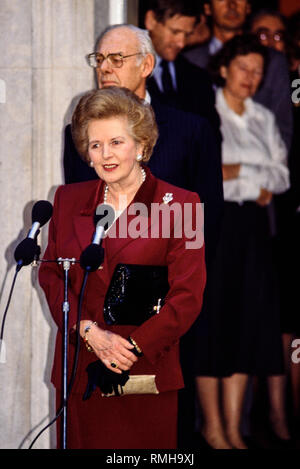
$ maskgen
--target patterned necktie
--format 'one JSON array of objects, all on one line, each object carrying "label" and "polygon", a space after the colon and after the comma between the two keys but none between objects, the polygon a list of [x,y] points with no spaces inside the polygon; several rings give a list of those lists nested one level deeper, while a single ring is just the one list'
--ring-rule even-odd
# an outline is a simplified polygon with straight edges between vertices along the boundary
[{"label": "patterned necktie", "polygon": [[172,79],[169,68],[169,62],[165,60],[162,60],[160,64],[160,65],[162,68],[162,81],[163,89],[165,94],[171,94],[175,91],[174,90]]}]

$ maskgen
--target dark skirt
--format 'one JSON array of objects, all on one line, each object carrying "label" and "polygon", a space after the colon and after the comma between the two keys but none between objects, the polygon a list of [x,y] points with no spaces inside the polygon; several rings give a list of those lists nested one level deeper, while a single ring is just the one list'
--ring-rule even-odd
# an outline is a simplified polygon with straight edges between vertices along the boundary
[{"label": "dark skirt", "polygon": [[223,377],[238,373],[263,376],[281,374],[283,370],[283,359],[279,309],[277,276],[272,257],[272,248],[267,210],[252,202],[241,204],[226,202],[220,240],[214,262],[209,273],[203,308],[196,325],[196,333],[195,374],[199,376],[210,376]]},{"label": "dark skirt", "polygon": [[[67,417],[67,449],[175,449],[177,445],[177,391],[164,392],[157,395],[132,395],[106,398],[101,396],[99,390],[96,390],[88,401],[83,401],[80,394],[70,394]],[[61,421],[57,425],[57,447],[61,448]],[[57,403],[61,402],[61,393],[57,391]]]},{"label": "dark skirt", "polygon": [[279,277],[279,284],[281,328],[282,332],[300,337],[300,310],[299,299],[300,277],[300,213],[288,203],[288,194],[283,194],[277,205],[278,230],[276,238],[274,240],[274,253],[278,267]]}]

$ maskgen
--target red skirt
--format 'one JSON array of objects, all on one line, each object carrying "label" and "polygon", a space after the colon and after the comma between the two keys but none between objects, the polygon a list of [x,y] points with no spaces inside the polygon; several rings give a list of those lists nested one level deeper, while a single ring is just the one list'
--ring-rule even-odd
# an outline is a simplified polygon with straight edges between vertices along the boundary
[{"label": "red skirt", "polygon": [[[177,391],[164,392],[156,395],[131,395],[106,398],[101,396],[99,390],[96,390],[88,401],[83,401],[80,394],[70,394],[67,411],[67,449],[175,449],[177,445]],[[57,447],[61,449],[61,417],[57,424]],[[61,403],[61,393],[57,390],[57,402]]]}]

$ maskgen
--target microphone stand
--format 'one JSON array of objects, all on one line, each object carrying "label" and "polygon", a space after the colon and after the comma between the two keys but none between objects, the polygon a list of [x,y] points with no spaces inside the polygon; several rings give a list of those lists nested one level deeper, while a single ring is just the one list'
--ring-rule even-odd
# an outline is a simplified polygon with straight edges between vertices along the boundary
[{"label": "microphone stand", "polygon": [[[89,266],[87,266],[81,289],[77,318],[77,343],[75,356],[71,379],[69,385],[67,381],[68,375],[68,315],[70,308],[68,297],[68,277],[70,266],[80,262],[73,258],[61,258],[61,257],[56,260],[41,259],[39,262],[55,262],[63,265],[64,273],[64,299],[62,305],[62,309],[64,317],[63,320],[63,342],[62,346],[63,364],[62,383],[63,381],[62,394],[62,404],[54,419],[41,430],[32,442],[29,448],[30,450],[43,432],[48,428],[63,414],[62,423],[62,430],[61,441],[62,449],[67,449],[67,402],[73,385],[77,367],[79,348],[79,322],[80,322],[83,293],[85,289],[88,275],[90,270]],[[37,267],[37,261],[32,265]]]},{"label": "microphone stand", "polygon": [[63,266],[64,274],[64,299],[62,304],[63,320],[63,336],[62,353],[63,359],[62,388],[62,405],[60,411],[57,415],[56,418],[39,433],[32,443],[30,447],[32,447],[34,443],[43,431],[49,426],[62,414],[62,432],[61,439],[62,449],[67,449],[67,411],[68,389],[68,322],[69,316],[70,306],[68,298],[68,286],[69,272],[71,265],[73,265],[77,262],[75,258],[63,258],[59,257],[58,259],[53,261],[44,259],[41,259],[40,262],[57,262],[58,264]]},{"label": "microphone stand", "polygon": [[[79,343],[79,327],[83,295],[89,273],[96,271],[103,261],[104,255],[104,250],[98,243],[92,243],[82,253],[78,262],[75,258],[58,258],[57,260],[37,259],[33,262],[33,266],[37,266],[38,262],[56,262],[60,265],[63,264],[64,274],[64,300],[62,305],[63,317],[63,348],[62,352],[63,358],[63,372],[62,379],[63,383],[62,396],[62,405],[55,417],[49,424],[40,431],[31,444],[29,448],[30,450],[32,448],[35,442],[43,432],[53,424],[61,415],[63,412],[62,425],[62,449],[67,449],[67,403],[69,394],[74,382],[74,380],[78,363]],[[73,369],[70,383],[67,382],[68,374],[68,315],[70,308],[68,297],[68,274],[71,266],[79,262],[85,273],[80,294],[79,305],[77,315],[77,343]]]},{"label": "microphone stand", "polygon": [[[63,374],[62,379],[63,383],[62,396],[62,407],[59,413],[54,420],[41,431],[33,441],[30,446],[31,448],[42,432],[47,428],[60,416],[61,412],[63,413],[62,426],[62,449],[67,449],[67,411],[68,389],[68,323],[70,307],[68,296],[68,276],[71,265],[73,265],[77,262],[75,258],[59,258],[56,260],[39,259],[40,251],[40,247],[37,246],[33,261],[31,262],[32,267],[37,267],[40,262],[56,262],[60,265],[62,264],[64,271],[64,300],[62,305],[63,317]],[[17,264],[14,278],[4,315],[2,321],[0,340],[0,345],[1,353],[5,354],[5,346],[3,341],[5,320],[9,306],[13,291],[17,275],[24,264],[21,259]]]},{"label": "microphone stand", "polygon": [[75,262],[75,258],[70,259],[68,258],[58,258],[57,260],[58,264],[63,266],[64,274],[64,300],[62,305],[63,319],[63,372],[62,407],[62,449],[67,449],[67,408],[68,386],[68,322],[70,306],[68,298],[68,276],[70,268]]}]

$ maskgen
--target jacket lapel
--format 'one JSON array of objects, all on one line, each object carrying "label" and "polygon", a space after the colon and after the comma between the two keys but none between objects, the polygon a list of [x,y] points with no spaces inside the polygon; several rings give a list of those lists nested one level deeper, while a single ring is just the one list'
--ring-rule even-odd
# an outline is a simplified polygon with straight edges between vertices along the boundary
[{"label": "jacket lapel", "polygon": [[78,241],[81,249],[85,249],[91,242],[95,230],[94,219],[94,215],[96,211],[97,205],[99,204],[103,197],[104,182],[101,180],[95,181],[85,199],[83,202],[79,202],[82,207],[78,215],[74,215],[73,220],[74,231]]},{"label": "jacket lapel", "polygon": [[[134,203],[143,203],[147,209],[147,220],[145,220],[145,230],[150,228],[151,224],[151,204],[153,201],[156,188],[156,180],[148,168],[144,166],[146,173],[146,179],[139,189],[130,205],[127,209],[112,226],[106,235],[104,244],[107,250],[110,254],[110,260],[114,258],[119,252],[135,240],[135,238],[128,236],[128,227],[137,214],[128,214],[128,211],[132,213]],[[82,208],[78,215],[74,215],[73,220],[74,231],[81,249],[84,250],[91,242],[95,229],[94,220],[94,216],[97,206],[103,199],[104,181],[95,181],[85,199],[81,204]],[[120,229],[120,224],[123,235],[123,237],[119,237]]]},{"label": "jacket lapel", "polygon": [[[141,229],[141,233],[144,231],[149,230],[151,222],[150,213],[151,215],[151,204],[153,201],[156,188],[156,180],[147,167],[144,167],[146,174],[146,179],[136,194],[133,200],[126,210],[122,214],[116,222],[107,233],[107,237],[105,239],[105,245],[110,253],[110,259],[112,259],[122,250],[135,240],[135,238],[128,236],[128,227],[137,214],[129,214],[133,209],[134,204],[142,203],[148,209],[145,213],[147,219],[143,225],[146,228]],[[124,237],[118,235],[119,233],[123,233]]]},{"label": "jacket lapel", "polygon": [[76,236],[82,250],[84,249],[91,243],[93,235],[95,228],[92,216],[77,215],[79,216],[73,216],[73,222],[75,233]]}]

